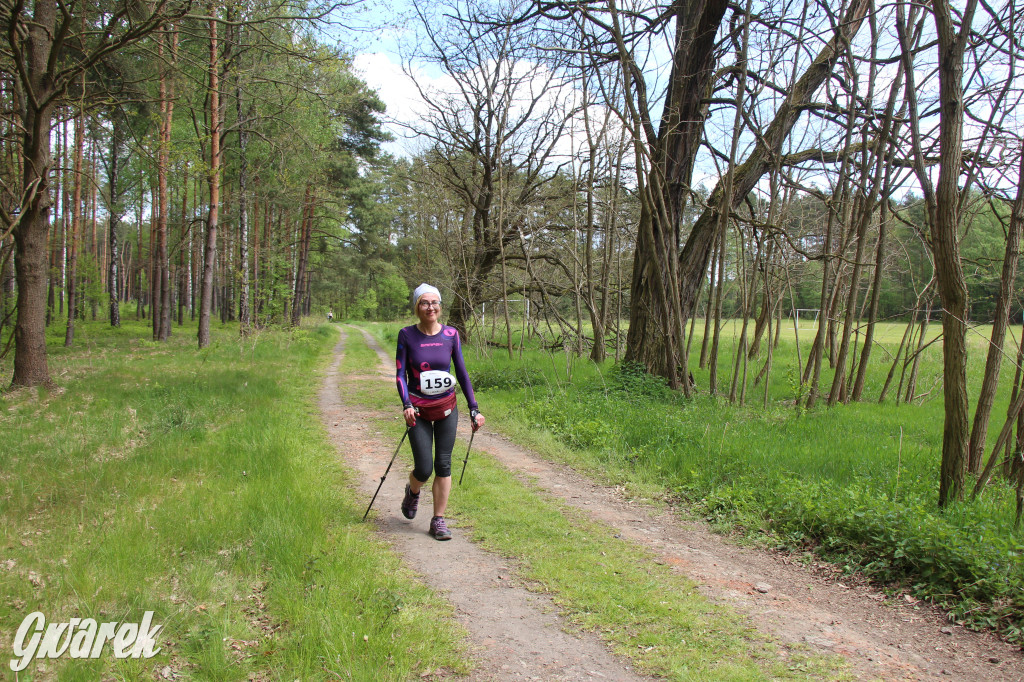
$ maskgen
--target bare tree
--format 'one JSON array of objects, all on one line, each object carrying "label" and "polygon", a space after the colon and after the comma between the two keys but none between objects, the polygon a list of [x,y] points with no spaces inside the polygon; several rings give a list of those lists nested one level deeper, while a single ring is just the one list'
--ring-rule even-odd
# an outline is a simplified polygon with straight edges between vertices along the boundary
[{"label": "bare tree", "polygon": [[[460,198],[464,207],[455,235],[457,243],[448,246],[450,252],[448,283],[454,293],[447,321],[468,338],[474,306],[492,297],[502,301],[508,292],[499,287],[495,296],[489,280],[495,267],[499,267],[507,248],[527,226],[523,208],[534,202],[557,168],[553,155],[565,127],[567,103],[557,71],[520,58],[517,29],[512,23],[496,28],[488,23],[472,2],[453,2],[447,8],[448,22],[434,21],[421,5],[418,9],[429,49],[418,57],[438,65],[454,83],[453,91],[441,92],[417,85],[428,109],[425,128],[416,131],[430,142],[427,170]],[[407,71],[415,81],[417,75],[409,65]]]},{"label": "bare tree", "polygon": [[958,182],[961,170],[964,110],[963,93],[963,62],[977,0],[967,0],[959,23],[955,21],[948,0],[932,0],[932,10],[937,36],[940,117],[938,179],[934,186],[925,166],[925,158],[920,134],[913,65],[908,36],[911,20],[902,1],[897,6],[899,16],[897,24],[902,51],[910,111],[915,171],[925,199],[939,293],[943,311],[943,383],[945,412],[939,498],[939,507],[962,498],[968,455],[968,404],[966,366],[967,290],[959,254],[958,230],[960,225],[962,194]]}]

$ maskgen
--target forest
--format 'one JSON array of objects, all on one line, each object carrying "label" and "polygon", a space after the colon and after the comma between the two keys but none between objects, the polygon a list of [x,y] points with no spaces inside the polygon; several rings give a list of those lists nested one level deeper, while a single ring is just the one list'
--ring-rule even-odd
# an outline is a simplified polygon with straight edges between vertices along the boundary
[{"label": "forest", "polygon": [[[719,394],[718,365],[744,366],[788,320],[818,321],[800,378],[807,406],[861,400],[878,321],[899,321],[907,326],[892,365],[917,357],[929,323],[941,324],[946,403],[940,505],[964,495],[966,473],[981,474],[987,434],[1011,322],[1021,322],[1019,85],[1018,6],[963,3],[790,2],[762,5],[570,2],[414,4],[409,20],[418,39],[404,49],[409,77],[430,66],[445,78],[414,80],[425,109],[415,128],[418,153],[405,157],[382,153],[384,105],[353,68],[351,52],[327,39],[345,28],[347,4],[166,2],[144,6],[126,2],[5,4],[2,83],[2,353],[14,386],[48,382],[44,330],[62,324],[69,347],[79,318],[150,319],[155,340],[165,340],[185,318],[198,319],[198,347],[207,345],[211,316],[240,321],[242,332],[332,308],[353,319],[391,319],[403,312],[409,287],[430,279],[450,293],[449,322],[471,340],[497,312],[510,353],[515,315],[530,334],[598,361],[620,355],[689,394],[693,329],[703,327],[698,365],[712,368],[706,391]],[[964,338],[978,323],[993,324],[983,384],[968,401]],[[720,330],[728,318],[745,320],[732,358],[722,357]]]},{"label": "forest", "polygon": [[[75,348],[84,324],[129,325],[157,345],[189,333],[199,354],[222,327],[254,340],[265,330],[298,330],[304,317],[387,323],[410,319],[409,291],[423,281],[443,291],[445,323],[501,368],[490,380],[496,390],[573,380],[574,368],[614,366],[621,381],[681,406],[714,400],[716,419],[765,419],[781,406],[788,414],[934,404],[928,507],[943,510],[996,493],[1019,529],[1024,506],[1024,283],[1019,262],[1024,221],[1024,148],[1022,128],[1024,6],[1016,2],[868,0],[702,0],[476,0],[412,1],[400,18],[402,69],[421,107],[416,120],[396,119],[357,67],[357,25],[375,21],[375,0],[32,0],[0,0],[0,378],[13,390],[61,385],[47,362],[57,346]],[[525,415],[578,447],[611,434],[593,414],[551,418]],[[523,359],[533,353],[561,367],[558,377],[541,378]]]}]

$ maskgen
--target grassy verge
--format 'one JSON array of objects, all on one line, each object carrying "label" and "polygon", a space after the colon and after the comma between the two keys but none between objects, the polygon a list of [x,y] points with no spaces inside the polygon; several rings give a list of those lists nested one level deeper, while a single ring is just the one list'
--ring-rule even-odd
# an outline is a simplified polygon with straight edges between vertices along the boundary
[{"label": "grassy verge", "polygon": [[[727,609],[714,606],[696,592],[696,585],[654,561],[655,557],[635,543],[617,537],[616,529],[588,520],[585,515],[551,498],[534,485],[526,484],[482,452],[473,452],[465,484],[454,491],[448,512],[458,523],[458,532],[469,532],[475,541],[507,558],[526,582],[551,595],[571,622],[606,639],[617,653],[630,658],[641,671],[675,680],[843,679],[840,660],[807,655],[806,650],[784,648],[768,640]],[[364,379],[353,386],[360,400],[377,409],[395,412],[397,399],[391,383]],[[392,419],[380,419],[377,426],[397,439],[402,428]],[[348,344],[355,352],[363,340],[352,333]],[[456,459],[464,455],[464,444],[457,448]],[[385,328],[374,327],[379,335]]]},{"label": "grassy verge", "polygon": [[464,671],[460,630],[451,621],[450,607],[413,579],[358,519],[362,513],[344,485],[346,477],[321,425],[314,403],[320,372],[338,336],[325,326],[288,332],[267,331],[240,341],[236,327],[217,328],[211,348],[196,352],[193,328],[177,329],[169,344],[152,344],[146,324],[129,322],[119,331],[97,324],[80,324],[74,349],[66,350],[51,338],[51,371],[59,388],[15,391],[0,395],[0,638],[7,653],[21,620],[31,611],[42,611],[50,623],[90,617],[100,621],[138,621],[148,609],[163,628],[157,641],[162,651],[151,660],[114,660],[109,646],[98,661],[36,660],[19,679],[83,680],[150,677],[167,667],[187,680],[328,679],[403,680],[433,670]]},{"label": "grassy verge", "polygon": [[[807,411],[796,407],[800,389],[795,343],[785,335],[775,352],[765,407],[765,384],[752,385],[765,357],[749,362],[746,406],[707,395],[708,370],[692,370],[702,395],[690,401],[667,389],[661,381],[612,362],[599,365],[564,354],[528,350],[510,360],[502,349],[470,347],[467,359],[481,406],[491,424],[537,450],[631,487],[635,493],[668,499],[723,529],[793,552],[809,561],[817,553],[851,572],[860,572],[894,589],[936,602],[949,610],[951,620],[970,626],[994,628],[1012,642],[1024,643],[1024,537],[1013,528],[1015,505],[1011,487],[997,480],[978,501],[964,501],[942,511],[936,508],[943,419],[941,392],[941,346],[937,343],[922,356],[916,400],[911,403],[876,402],[888,369],[885,352],[895,352],[903,327],[883,325],[865,391],[865,402]],[[985,329],[969,335],[971,380],[976,390],[984,361]],[[989,437],[991,446],[1008,404],[1008,378],[996,402]],[[721,388],[727,395],[731,381],[730,351],[723,354]],[[379,325],[374,330],[387,343],[393,343],[395,325]],[[826,364],[822,382],[826,392],[832,377]],[[812,334],[802,331],[803,359]],[[701,346],[699,336],[694,341],[694,366]],[[1013,378],[1013,367],[1008,364],[1002,376]]]}]

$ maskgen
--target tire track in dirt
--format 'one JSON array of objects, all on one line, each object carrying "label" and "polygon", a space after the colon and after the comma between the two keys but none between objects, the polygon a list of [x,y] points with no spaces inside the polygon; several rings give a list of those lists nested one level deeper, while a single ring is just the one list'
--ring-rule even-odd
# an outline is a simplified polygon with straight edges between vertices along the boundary
[{"label": "tire track in dirt", "polygon": [[[401,515],[399,507],[412,461],[405,443],[377,496],[371,516],[393,549],[424,582],[448,599],[454,606],[457,618],[470,634],[472,654],[477,665],[469,681],[499,681],[536,680],[574,682],[584,680],[613,680],[631,682],[651,680],[634,672],[628,663],[613,656],[603,642],[589,633],[569,634],[566,622],[557,615],[557,609],[549,597],[531,592],[516,581],[513,571],[502,558],[486,552],[467,540],[454,522],[449,524],[455,534],[451,541],[439,542],[427,535],[431,503],[429,487],[425,487],[418,516],[410,522]],[[347,464],[359,473],[359,491],[368,504],[397,445],[384,441],[369,423],[382,415],[344,399],[341,390],[339,369],[344,349],[344,335],[334,349],[335,358],[319,392],[320,413],[334,445]],[[378,380],[383,372],[374,372],[371,377]]]},{"label": "tire track in dirt", "polygon": [[[727,604],[748,617],[756,627],[788,645],[818,653],[839,655],[848,661],[853,674],[862,679],[905,680],[982,680],[1024,682],[1024,658],[1019,648],[1006,644],[990,633],[976,633],[950,623],[940,610],[927,604],[893,598],[838,573],[834,568],[815,562],[805,565],[791,555],[741,547],[710,531],[705,525],[689,521],[662,507],[626,498],[622,488],[599,484],[567,466],[552,463],[492,432],[482,431],[475,436],[474,450],[489,454],[516,475],[618,530],[619,535],[647,546],[665,563],[699,583],[703,594],[716,603]],[[368,332],[359,330],[381,360],[381,374],[390,379],[391,358]],[[399,498],[404,486],[395,485]]]}]

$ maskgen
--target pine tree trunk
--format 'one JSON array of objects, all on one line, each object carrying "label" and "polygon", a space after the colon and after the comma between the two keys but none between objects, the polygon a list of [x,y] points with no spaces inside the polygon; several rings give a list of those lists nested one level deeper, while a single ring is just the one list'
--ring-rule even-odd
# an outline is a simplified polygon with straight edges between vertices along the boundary
[{"label": "pine tree trunk", "polygon": [[209,25],[210,44],[209,51],[209,100],[210,140],[211,160],[208,178],[209,190],[209,205],[206,240],[203,268],[198,330],[197,334],[198,346],[201,350],[210,344],[210,318],[213,301],[214,269],[216,264],[217,236],[219,215],[221,155],[220,144],[221,127],[220,118],[217,24],[217,2],[210,2],[208,6],[210,14]]},{"label": "pine tree trunk", "polygon": [[312,192],[312,183],[306,186],[303,215],[301,226],[301,233],[294,284],[294,293],[292,305],[291,324],[295,327],[299,326],[306,292],[305,287],[306,273],[314,208],[314,200]]},{"label": "pine tree trunk", "polygon": [[47,241],[50,219],[49,177],[51,168],[50,141],[52,105],[52,84],[46,76],[56,18],[57,5],[51,0],[37,0],[33,8],[33,21],[28,24],[24,58],[28,77],[27,87],[31,88],[34,100],[20,102],[19,116],[22,124],[22,192],[28,195],[22,203],[22,219],[13,231],[17,290],[17,318],[14,329],[15,351],[12,386],[32,386],[49,382],[45,333],[46,284],[48,277]]},{"label": "pine tree trunk", "polygon": [[[61,222],[64,218],[62,211],[62,188],[65,182],[66,173],[62,171],[66,163],[66,140],[62,138],[60,142],[56,145],[58,157],[55,170],[54,194],[53,203],[54,207],[53,228],[50,235],[50,271],[47,299],[47,305],[45,326],[49,327],[53,319],[56,305],[57,291],[64,283],[58,279],[63,271],[63,246],[65,238],[64,232],[61,228]],[[12,162],[12,172],[16,169]],[[0,330],[4,322],[0,320]],[[4,310],[0,310],[1,316]]]},{"label": "pine tree trunk", "polygon": [[71,241],[71,250],[69,263],[68,306],[68,314],[64,346],[70,348],[73,344],[75,328],[75,318],[78,306],[78,285],[77,268],[82,218],[82,184],[84,137],[84,110],[80,108],[75,125],[75,146],[73,168],[74,175],[73,186]]},{"label": "pine tree trunk", "polygon": [[248,212],[248,175],[247,152],[248,137],[247,122],[243,120],[242,91],[239,82],[239,77],[236,72],[236,112],[239,122],[239,160],[238,224],[240,253],[239,269],[241,278],[239,308],[240,334],[247,334],[251,324],[250,297],[249,231]]},{"label": "pine tree trunk", "polygon": [[110,157],[108,168],[108,233],[109,255],[108,272],[109,306],[109,319],[112,327],[120,327],[119,249],[117,232],[120,224],[120,196],[118,188],[119,170],[119,155],[122,131],[122,124],[116,114],[111,123],[112,127]]}]

